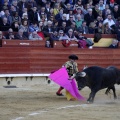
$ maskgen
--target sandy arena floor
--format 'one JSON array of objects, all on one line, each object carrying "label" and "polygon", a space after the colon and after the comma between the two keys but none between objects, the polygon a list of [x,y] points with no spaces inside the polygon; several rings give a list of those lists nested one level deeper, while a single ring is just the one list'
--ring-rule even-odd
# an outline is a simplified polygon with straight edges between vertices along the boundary
[{"label": "sandy arena floor", "polygon": [[[55,95],[55,93],[58,88],[58,86],[54,84],[46,84],[48,83],[34,86],[26,86],[19,88],[6,88],[0,87],[0,120],[120,120],[120,86],[116,86],[118,99],[113,101],[113,97],[110,93],[107,97],[104,93],[105,89],[98,92],[95,98],[95,100],[93,104],[87,104],[86,101],[67,101],[65,97],[59,97]],[[86,99],[88,96],[90,91],[88,88],[84,88],[81,92],[81,93]],[[62,93],[65,93],[64,89]]]}]

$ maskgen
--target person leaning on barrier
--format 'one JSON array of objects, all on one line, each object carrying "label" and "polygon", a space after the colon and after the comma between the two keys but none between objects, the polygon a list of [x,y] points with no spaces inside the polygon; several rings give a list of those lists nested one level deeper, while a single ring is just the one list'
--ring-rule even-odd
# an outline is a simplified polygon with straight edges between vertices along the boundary
[{"label": "person leaning on barrier", "polygon": [[36,31],[35,31],[30,34],[29,35],[29,40],[43,40],[43,38],[38,35]]},{"label": "person leaning on barrier", "polygon": [[119,44],[118,40],[114,39],[113,38],[112,44],[108,47],[111,48],[118,48],[118,44]]}]

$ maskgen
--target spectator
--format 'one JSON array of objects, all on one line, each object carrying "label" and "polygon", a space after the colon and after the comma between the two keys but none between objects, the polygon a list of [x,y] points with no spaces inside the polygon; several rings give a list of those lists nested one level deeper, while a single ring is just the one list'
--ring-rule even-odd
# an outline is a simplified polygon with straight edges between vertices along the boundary
[{"label": "spectator", "polygon": [[76,25],[77,28],[81,27],[83,21],[84,20],[80,18],[82,17],[78,14],[77,16],[77,20],[75,21]]},{"label": "spectator", "polygon": [[44,25],[44,24],[41,20],[39,23],[39,31],[43,31]]},{"label": "spectator", "polygon": [[67,39],[70,41],[73,40],[77,40],[77,38],[76,38],[72,29],[69,29],[67,34],[65,35],[67,35]]},{"label": "spectator", "polygon": [[32,23],[31,24],[29,27],[29,32],[39,31],[39,27],[36,21],[35,21]]},{"label": "spectator", "polygon": [[95,34],[96,32],[96,26],[95,22],[91,22],[89,26],[89,34]]},{"label": "spectator", "polygon": [[62,27],[61,25],[57,30],[57,31],[62,30],[65,32],[63,33],[67,33],[67,29],[66,22],[63,21],[62,23]]},{"label": "spectator", "polygon": [[110,24],[106,23],[104,24],[103,25],[103,34],[111,34],[112,33],[110,27],[109,29],[109,25]]},{"label": "spectator", "polygon": [[87,25],[88,27],[90,23],[94,21],[94,16],[92,12],[92,9],[88,9],[88,13],[86,15],[85,13],[84,20],[86,21]]},{"label": "spectator", "polygon": [[45,37],[49,37],[50,35],[51,34],[52,34],[54,30],[52,24],[52,22],[50,21],[48,21],[47,24],[48,25],[43,28],[43,32],[45,36]]},{"label": "spectator", "polygon": [[112,27],[110,26],[115,25],[115,23],[113,19],[112,18],[111,14],[108,14],[107,18],[103,21],[103,24],[108,23],[110,30],[111,28]]},{"label": "spectator", "polygon": [[4,11],[4,15],[0,16],[3,18],[6,17],[7,18],[7,22],[10,26],[12,22],[12,18],[8,9],[5,9]]},{"label": "spectator", "polygon": [[70,15],[69,18],[68,22],[67,20],[68,24],[66,25],[70,26],[74,21],[75,23],[75,20],[74,15]]},{"label": "spectator", "polygon": [[112,42],[112,44],[108,47],[111,48],[118,48],[118,44],[119,44],[118,40],[114,39]]},{"label": "spectator", "polygon": [[0,25],[1,26],[0,29],[2,31],[8,31],[9,27],[10,29],[10,24],[8,24],[8,19],[5,17],[3,17]]},{"label": "spectator", "polygon": [[13,29],[11,28],[9,28],[8,33],[6,35],[6,39],[10,39],[9,40],[15,39],[13,32]]},{"label": "spectator", "polygon": [[23,21],[22,22],[22,23],[19,27],[19,29],[22,29],[25,36],[28,37],[29,32],[28,34],[29,30],[29,27],[28,22],[29,21],[25,20]]},{"label": "spectator", "polygon": [[82,31],[83,34],[88,34],[89,32],[88,26],[86,25],[86,21],[83,21],[81,27],[78,28],[78,31]]},{"label": "spectator", "polygon": [[21,24],[21,19],[19,15],[18,16],[18,12],[14,12],[14,13],[12,17],[12,23],[17,22],[20,24]]},{"label": "spectator", "polygon": [[[3,36],[3,32],[1,30],[0,33],[0,40],[5,39],[5,36]],[[1,44],[2,44],[2,43],[1,42]]]},{"label": "spectator", "polygon": [[14,32],[18,32],[19,28],[20,25],[18,21],[14,21],[11,26],[11,28],[12,28]]},{"label": "spectator", "polygon": [[115,19],[117,20],[120,15],[119,9],[118,5],[115,5],[113,9],[113,14]]},{"label": "spectator", "polygon": [[77,17],[78,15],[81,16],[81,19],[84,19],[84,16],[80,7],[78,7],[75,15],[75,19],[79,19]]},{"label": "spectator", "polygon": [[55,3],[54,9],[53,12],[54,10],[54,15],[57,15],[59,12],[60,8],[59,3]]},{"label": "spectator", "polygon": [[15,36],[15,39],[22,40],[27,40],[28,38],[22,33],[25,32],[21,29],[20,28],[18,32]]},{"label": "spectator", "polygon": [[102,10],[102,12],[105,8],[105,4],[104,6],[103,0],[100,0],[99,3],[99,10]]},{"label": "spectator", "polygon": [[35,31],[30,34],[29,35],[29,40],[43,40],[43,38],[38,35],[36,31]]},{"label": "spectator", "polygon": [[62,19],[63,13],[63,9],[60,9],[59,13],[55,15],[55,19],[58,21]]}]

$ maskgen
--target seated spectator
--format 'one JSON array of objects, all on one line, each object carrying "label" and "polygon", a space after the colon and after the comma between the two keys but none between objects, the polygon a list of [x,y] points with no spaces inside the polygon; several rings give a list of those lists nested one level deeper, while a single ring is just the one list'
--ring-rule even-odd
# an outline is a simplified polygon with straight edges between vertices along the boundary
[{"label": "seated spectator", "polygon": [[81,27],[83,21],[84,20],[80,18],[82,17],[78,14],[77,16],[77,20],[75,20],[75,21],[77,28]]},{"label": "seated spectator", "polygon": [[68,37],[66,34],[65,35],[63,30],[59,30],[58,36],[58,40],[62,41],[63,40],[67,40],[68,38]]},{"label": "seated spectator", "polygon": [[3,36],[3,32],[1,30],[0,33],[0,40],[5,39],[5,36]]},{"label": "seated spectator", "polygon": [[58,27],[57,31],[62,30],[65,32],[63,33],[67,33],[67,29],[66,22],[64,20],[62,23],[62,26]]},{"label": "seated spectator", "polygon": [[18,32],[19,28],[19,26],[20,26],[18,21],[16,21],[12,23],[11,28],[12,28],[14,32]]},{"label": "seated spectator", "polygon": [[28,21],[27,20],[23,20],[21,26],[20,24],[19,29],[22,29],[24,33],[24,36],[25,34],[27,38],[28,36],[29,28]]},{"label": "seated spectator", "polygon": [[103,34],[111,34],[112,33],[110,27],[109,29],[109,24],[107,23],[106,22],[103,26]]},{"label": "seated spectator", "polygon": [[96,27],[96,32],[99,33],[103,34],[103,25],[100,21],[97,28]]},{"label": "seated spectator", "polygon": [[119,44],[118,40],[114,39],[112,42],[112,44],[108,47],[111,48],[118,48],[118,44]]},{"label": "seated spectator", "polygon": [[71,41],[72,40],[77,40],[77,38],[76,38],[72,29],[69,29],[67,34],[66,32],[67,39]]},{"label": "seated spectator", "polygon": [[96,26],[95,22],[91,22],[89,26],[89,34],[95,34],[96,32]]},{"label": "seated spectator", "polygon": [[47,24],[48,25],[43,28],[43,32],[45,36],[45,37],[49,37],[50,35],[51,34],[52,34],[54,30],[53,27],[52,22],[50,21],[48,21]]},{"label": "seated spectator", "polygon": [[9,40],[15,39],[13,32],[13,29],[11,28],[9,28],[8,33],[6,35],[6,39],[10,39]]},{"label": "seated spectator", "polygon": [[115,25],[115,23],[113,19],[112,18],[111,14],[108,14],[107,18],[103,21],[103,24],[108,23],[110,30],[111,28],[112,27],[110,26]]},{"label": "seated spectator", "polygon": [[15,36],[15,39],[22,40],[27,40],[28,38],[22,33],[25,32],[21,29],[20,28],[18,32]]},{"label": "seated spectator", "polygon": [[29,35],[29,40],[43,40],[43,38],[38,35],[36,31],[35,31],[30,34]]},{"label": "seated spectator", "polygon": [[17,21],[20,25],[21,23],[21,19],[18,13],[19,12],[14,12],[13,16],[12,17],[12,21],[13,23]]},{"label": "seated spectator", "polygon": [[87,24],[86,26],[86,21],[83,21],[81,27],[78,28],[78,31],[82,31],[84,35],[85,34],[88,34],[89,32]]},{"label": "seated spectator", "polygon": [[29,27],[29,32],[39,31],[39,27],[36,21],[34,21]]},{"label": "seated spectator", "polygon": [[3,17],[1,22],[0,25],[0,30],[3,31],[8,31],[9,27],[10,29],[10,24],[7,23],[7,18],[5,17]]}]

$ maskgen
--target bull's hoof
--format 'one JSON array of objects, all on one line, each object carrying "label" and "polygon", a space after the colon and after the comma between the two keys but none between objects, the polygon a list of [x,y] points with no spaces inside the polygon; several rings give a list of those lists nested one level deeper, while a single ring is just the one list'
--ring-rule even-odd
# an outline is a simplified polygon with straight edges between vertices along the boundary
[{"label": "bull's hoof", "polygon": [[94,102],[92,101],[87,100],[87,104],[92,104]]}]

